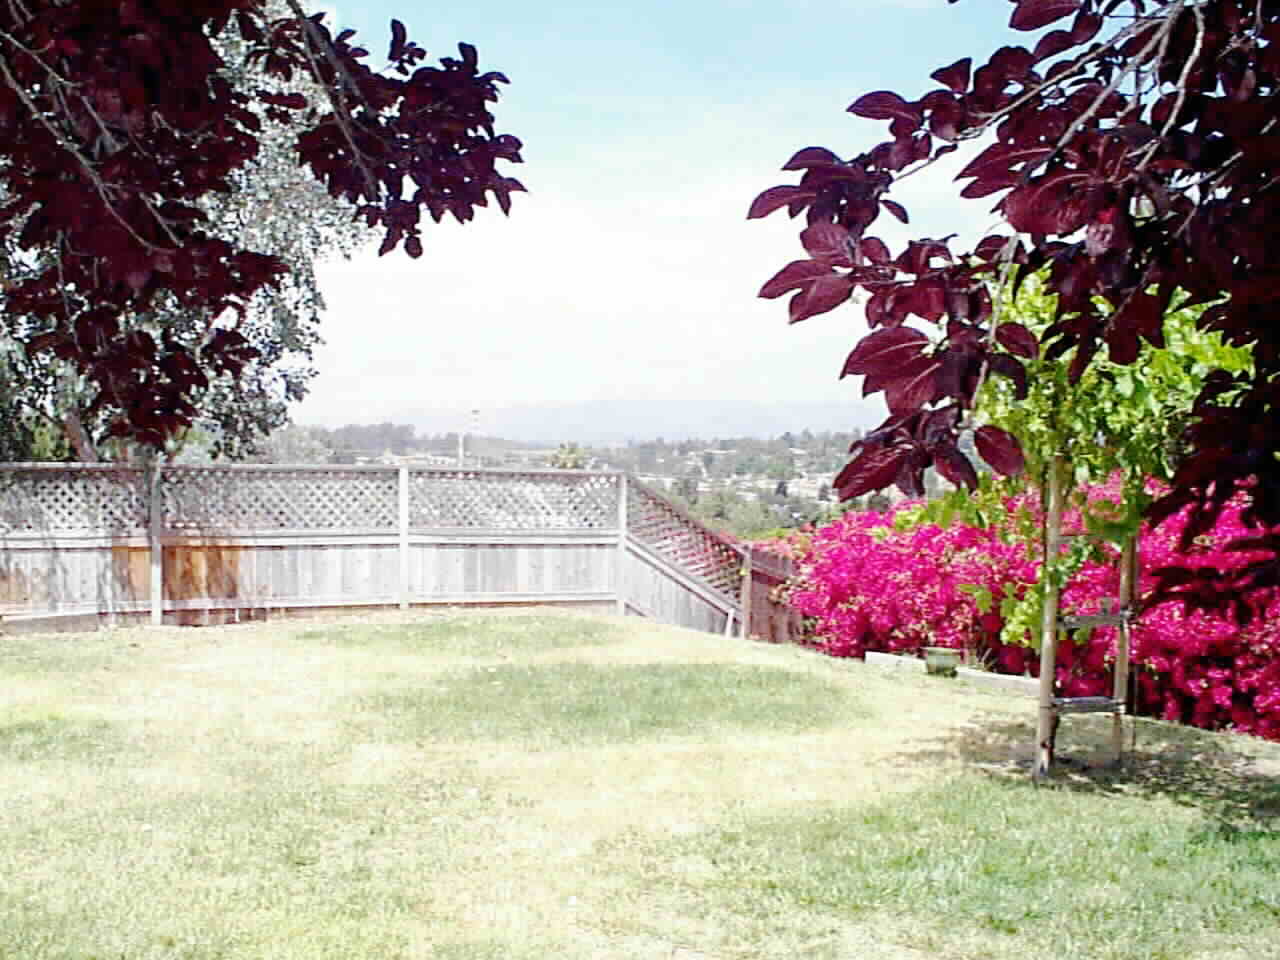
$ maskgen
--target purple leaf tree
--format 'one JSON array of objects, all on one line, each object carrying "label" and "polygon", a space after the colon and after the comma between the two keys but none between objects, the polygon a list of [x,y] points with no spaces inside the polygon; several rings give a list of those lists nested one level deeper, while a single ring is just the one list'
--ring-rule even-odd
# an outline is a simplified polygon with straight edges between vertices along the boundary
[{"label": "purple leaf tree", "polygon": [[[492,199],[505,212],[521,183],[499,172],[499,161],[520,161],[520,141],[495,131],[490,110],[505,76],[481,71],[476,50],[467,43],[432,67],[399,21],[392,21],[388,69],[374,70],[350,30],[333,35],[321,14],[308,14],[296,0],[288,0],[289,16],[273,16],[261,0],[62,0],[56,3],[0,3],[0,232],[24,270],[0,275],[0,321],[27,354],[53,356],[87,384],[93,396],[89,412],[110,411],[111,433],[158,448],[198,413],[193,399],[214,377],[236,376],[257,353],[238,327],[252,296],[278,283],[285,268],[280,259],[214,236],[208,229],[201,199],[228,191],[259,150],[264,123],[291,127],[297,160],[327,191],[383,235],[382,253],[401,248],[411,257],[422,256],[421,218],[469,220]],[[198,339],[155,336],[123,320],[150,313],[162,302],[204,319]],[[229,72],[213,41],[234,30],[251,70]],[[263,74],[287,82],[298,73],[309,78],[313,97],[233,80]]]},{"label": "purple leaf tree", "polygon": [[[908,95],[880,90],[856,99],[849,112],[887,125],[889,138],[853,158],[814,146],[797,152],[783,169],[802,171],[799,183],[773,187],[752,204],[751,218],[783,209],[806,222],[802,238],[809,259],[794,262],[763,288],[762,297],[794,290],[792,321],[837,308],[860,290],[870,331],[848,357],[843,373],[864,375],[864,393],[885,393],[889,419],[856,445],[836,485],[846,498],[892,483],[916,493],[930,464],[955,482],[972,487],[976,476],[957,445],[980,382],[994,372],[1025,383],[1024,361],[1040,347],[1028,331],[994,315],[990,286],[1044,269],[1058,305],[1055,321],[1043,335],[1048,355],[1071,356],[1071,376],[1078,378],[1100,351],[1122,365],[1136,359],[1141,341],[1162,344],[1163,319],[1177,292],[1180,304],[1210,304],[1199,324],[1252,351],[1251,374],[1208,380],[1183,441],[1188,452],[1169,492],[1152,509],[1156,520],[1188,507],[1196,517],[1186,530],[1205,530],[1235,494],[1248,496],[1247,521],[1268,527],[1280,524],[1280,339],[1273,328],[1280,311],[1280,246],[1272,237],[1280,216],[1280,4],[1266,0],[1015,0],[1009,26],[1027,37],[982,59],[968,56],[931,74],[938,86]],[[900,177],[979,139],[986,144],[959,173],[958,195],[993,202],[1006,227],[962,254],[943,241],[915,241],[894,256],[872,232],[883,210],[907,223],[907,208],[889,197]],[[1012,436],[983,427],[974,438],[978,454],[1000,473],[1017,473],[1023,460]],[[1232,593],[1280,580],[1273,563],[1229,584]]]}]

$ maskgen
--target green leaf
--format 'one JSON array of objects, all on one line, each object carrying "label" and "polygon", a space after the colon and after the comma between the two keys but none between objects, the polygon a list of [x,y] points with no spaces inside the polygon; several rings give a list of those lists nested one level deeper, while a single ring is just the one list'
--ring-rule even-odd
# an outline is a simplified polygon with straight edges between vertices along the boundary
[{"label": "green leaf", "polygon": [[973,597],[979,613],[984,615],[991,610],[994,598],[990,590],[987,586],[979,584],[961,584],[956,587],[961,592]]}]

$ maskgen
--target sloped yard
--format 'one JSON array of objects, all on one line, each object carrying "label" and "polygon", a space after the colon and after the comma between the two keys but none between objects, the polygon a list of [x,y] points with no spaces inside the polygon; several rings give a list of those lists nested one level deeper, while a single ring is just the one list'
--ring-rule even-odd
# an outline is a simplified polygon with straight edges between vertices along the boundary
[{"label": "sloped yard", "polygon": [[1033,703],[931,678],[880,672],[859,663],[636,622],[533,611],[507,615],[390,616],[187,630],[158,628],[0,640],[0,959],[53,960],[404,958],[1016,958],[1280,957],[1273,932],[1280,924],[1280,749],[1256,742],[1142,723],[1131,770],[1119,775],[1091,766],[1106,740],[1106,725],[1070,719],[1061,740],[1072,761],[1052,787],[1027,782]]}]

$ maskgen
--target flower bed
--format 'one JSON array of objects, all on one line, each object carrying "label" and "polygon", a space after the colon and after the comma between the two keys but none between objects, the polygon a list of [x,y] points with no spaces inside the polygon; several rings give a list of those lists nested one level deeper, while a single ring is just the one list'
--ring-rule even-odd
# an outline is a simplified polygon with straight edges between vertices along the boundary
[{"label": "flower bed", "polygon": [[[926,645],[962,648],[999,673],[1037,675],[1038,657],[1030,631],[1022,630],[1014,612],[1038,580],[1039,560],[1026,546],[1028,531],[1039,527],[1039,502],[1032,493],[1006,499],[989,525],[913,523],[919,504],[903,504],[888,512],[853,512],[813,533],[801,557],[801,577],[790,593],[790,603],[814,623],[814,645],[834,656],[861,657],[868,651],[917,653]],[[1184,610],[1180,603],[1168,602],[1146,609],[1133,626],[1132,644],[1137,712],[1211,729],[1228,727],[1280,741],[1280,591],[1272,590],[1258,598],[1258,615],[1244,627],[1223,613]],[[1198,539],[1198,552],[1188,557],[1176,549],[1186,520],[1177,515],[1153,530],[1145,527],[1140,538],[1140,596],[1153,587],[1152,570],[1174,564],[1236,570],[1255,556],[1223,549],[1230,540],[1257,533],[1241,521],[1242,503],[1227,507],[1215,529]],[[1110,695],[1117,630],[1102,627],[1059,647],[1056,682],[1066,696]],[[1117,550],[1103,546],[1101,557],[1087,558],[1062,591],[1062,611],[1093,614],[1118,593]],[[1117,490],[1103,484],[1085,491],[1090,503],[1115,497]],[[1077,533],[1082,527],[1078,508],[1065,514],[1064,530]]]}]

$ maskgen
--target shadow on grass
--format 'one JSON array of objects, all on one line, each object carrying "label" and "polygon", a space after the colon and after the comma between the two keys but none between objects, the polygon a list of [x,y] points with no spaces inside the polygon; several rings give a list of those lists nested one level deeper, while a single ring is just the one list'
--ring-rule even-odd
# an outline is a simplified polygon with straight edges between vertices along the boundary
[{"label": "shadow on grass", "polygon": [[[1144,719],[1125,718],[1123,762],[1117,767],[1111,741],[1111,717],[1064,717],[1057,739],[1057,754],[1048,787],[1088,794],[1121,796],[1139,799],[1162,798],[1198,811],[1216,821],[1223,833],[1250,832],[1280,836],[1280,745],[1224,733],[1217,733]],[[1034,706],[1029,706],[1027,720],[1011,719],[1007,713],[978,713],[968,725],[949,729],[926,741],[921,748],[904,752],[899,760],[914,765],[958,760],[996,780],[1024,782],[1030,778],[1034,756]]]}]

